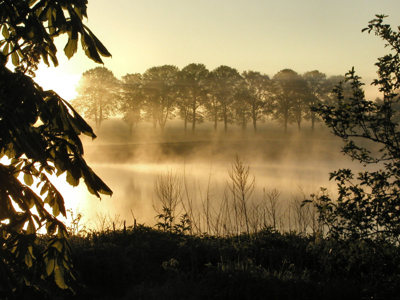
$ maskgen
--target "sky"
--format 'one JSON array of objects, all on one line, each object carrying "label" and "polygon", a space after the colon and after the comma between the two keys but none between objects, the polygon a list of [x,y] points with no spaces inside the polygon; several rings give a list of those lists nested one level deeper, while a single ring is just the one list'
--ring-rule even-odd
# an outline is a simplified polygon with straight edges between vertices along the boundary
[{"label": "sky", "polygon": [[[384,42],[375,35],[360,32],[376,14],[388,14],[387,22],[396,27],[400,24],[400,0],[392,0],[228,0],[89,0],[87,24],[113,55],[111,59],[104,59],[104,66],[111,70],[119,78],[128,73],[142,73],[152,66],[170,64],[181,68],[191,63],[203,63],[211,70],[221,65],[227,65],[240,71],[253,70],[272,76],[282,69],[289,68],[301,74],[313,70],[318,70],[328,75],[344,75],[353,65],[366,84],[367,96],[374,97],[376,90],[368,85],[376,75],[375,61],[389,50],[384,48]],[[70,61],[64,56],[62,50],[67,40],[61,38],[57,41],[60,64],[57,68],[48,68],[42,65],[38,71],[36,79],[45,89],[53,89],[69,101],[76,96],[75,88],[83,72],[98,65],[92,62],[80,51]]]}]

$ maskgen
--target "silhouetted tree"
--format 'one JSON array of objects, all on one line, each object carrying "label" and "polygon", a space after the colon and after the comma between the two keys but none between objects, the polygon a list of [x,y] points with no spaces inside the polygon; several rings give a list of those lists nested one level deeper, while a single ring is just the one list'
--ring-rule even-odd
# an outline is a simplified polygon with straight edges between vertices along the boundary
[{"label": "silhouetted tree", "polygon": [[363,85],[353,69],[346,74],[346,81],[350,84],[352,93],[348,98],[344,92],[343,84],[339,84],[335,89],[337,102],[333,105],[321,104],[315,108],[332,132],[344,140],[345,144],[342,151],[353,159],[359,160],[362,164],[376,166],[381,168],[359,172],[356,177],[350,169],[341,169],[331,174],[331,178],[335,179],[338,185],[338,199],[333,199],[325,192],[314,200],[319,210],[322,219],[330,229],[330,233],[338,237],[365,238],[385,239],[398,243],[400,235],[400,135],[398,119],[400,112],[393,108],[399,104],[400,72],[399,56],[400,52],[400,32],[392,30],[391,25],[383,24],[384,16],[377,15],[364,30],[374,33],[385,41],[386,46],[390,48],[390,53],[377,59],[378,77],[373,82],[384,96],[381,102],[366,100],[362,87]]},{"label": "silhouetted tree", "polygon": [[220,66],[212,71],[210,75],[211,88],[211,92],[215,98],[218,102],[218,106],[212,106],[216,110],[213,112],[217,112],[216,108],[220,108],[218,112],[220,117],[224,123],[224,129],[227,133],[228,123],[232,121],[232,111],[231,106],[234,100],[234,96],[236,92],[236,88],[240,81],[241,77],[237,70],[233,68],[226,66]]},{"label": "silhouetted tree", "polygon": [[96,127],[99,128],[104,120],[116,113],[118,106],[117,104],[119,99],[119,83],[111,71],[104,67],[96,67],[83,73],[78,86],[78,96],[71,103],[87,118],[95,121]]},{"label": "silhouetted tree", "polygon": [[210,91],[207,95],[207,101],[206,101],[204,106],[206,111],[205,111],[208,117],[213,123],[214,131],[218,130],[217,129],[219,116],[220,106],[220,102],[219,102],[217,97],[216,97],[215,93],[212,92],[213,85],[213,81],[210,79],[208,82],[209,89]]},{"label": "silhouetted tree", "polygon": [[[58,65],[54,37],[66,34],[68,38],[64,51],[67,57],[71,57],[77,50],[79,36],[86,55],[95,61],[101,63],[101,55],[110,56],[109,52],[81,21],[86,15],[86,1],[34,1],[14,0],[12,1],[0,1],[0,24],[2,37],[0,43],[0,148],[1,155],[0,172],[0,272],[1,276],[0,297],[4,299],[28,299],[30,295],[22,295],[20,291],[28,289],[42,291],[54,280],[58,287],[65,289],[70,288],[74,279],[70,257],[70,248],[66,239],[67,233],[65,225],[56,218],[60,215],[66,216],[63,197],[52,183],[50,176],[65,174],[67,182],[75,186],[83,179],[90,192],[99,197],[99,193],[111,194],[110,190],[86,163],[83,157],[83,150],[79,135],[83,133],[94,138],[94,133],[90,127],[69,104],[52,91],[45,91],[28,76],[33,75],[41,58],[48,65]],[[37,233],[38,227],[49,235],[39,248]],[[15,70],[8,64],[10,58]]]},{"label": "silhouetted tree", "polygon": [[133,129],[141,119],[141,111],[144,106],[144,100],[145,100],[142,88],[142,75],[138,73],[134,74],[127,74],[122,77],[121,84],[121,110],[124,116],[123,117],[127,123],[129,127],[129,131],[131,136]]},{"label": "silhouetted tree", "polygon": [[332,89],[328,83],[326,79],[326,75],[316,70],[313,71],[310,71],[303,74],[303,78],[304,78],[307,84],[309,92],[306,97],[306,102],[309,107],[307,108],[306,113],[306,119],[309,119],[311,122],[311,127],[314,131],[315,123],[318,119],[318,115],[310,108],[316,106],[321,103],[323,103],[329,93]]},{"label": "silhouetted tree", "polygon": [[283,69],[273,76],[274,86],[273,88],[275,96],[275,109],[274,113],[276,118],[282,121],[284,125],[284,131],[287,132],[287,126],[289,121],[295,121],[300,129],[301,120],[302,120],[306,105],[304,100],[307,90],[306,82],[294,71],[290,69]]},{"label": "silhouetted tree", "polygon": [[149,69],[144,73],[142,78],[143,84],[142,86],[144,95],[146,99],[146,103],[145,110],[147,115],[152,118],[154,128],[158,124],[162,130],[163,130],[168,119],[172,117],[178,92],[177,85],[178,74],[179,70],[177,67],[170,65],[162,65],[164,66],[153,67]]},{"label": "silhouetted tree", "polygon": [[272,98],[271,81],[267,75],[262,75],[261,73],[252,71],[247,71],[242,73],[242,76],[246,84],[246,87],[248,91],[248,97],[245,97],[244,99],[250,107],[250,114],[253,125],[254,131],[257,131],[257,121],[262,119],[266,114],[272,111]]},{"label": "silhouetted tree", "polygon": [[203,116],[201,112],[199,112],[199,107],[204,104],[207,99],[207,93],[208,89],[207,85],[209,74],[208,69],[202,64],[196,64],[192,63],[183,68],[180,73],[179,80],[179,85],[181,89],[181,95],[179,105],[181,113],[184,118],[185,122],[185,131],[186,129],[188,120],[192,121],[192,131],[194,132],[196,127],[196,123],[203,120]]},{"label": "silhouetted tree", "polygon": [[252,102],[254,95],[252,95],[244,81],[236,88],[236,92],[234,96],[234,100],[232,104],[232,108],[236,122],[241,126],[242,130],[244,130],[247,128],[247,124],[251,117],[251,106],[248,104]]}]

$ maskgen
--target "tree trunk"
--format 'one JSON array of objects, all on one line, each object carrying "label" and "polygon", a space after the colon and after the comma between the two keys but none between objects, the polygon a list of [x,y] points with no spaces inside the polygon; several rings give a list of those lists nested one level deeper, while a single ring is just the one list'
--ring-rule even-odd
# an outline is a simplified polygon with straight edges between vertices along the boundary
[{"label": "tree trunk", "polygon": [[184,125],[184,131],[186,135],[187,130],[188,116],[187,110],[186,112],[185,110]]},{"label": "tree trunk", "polygon": [[247,126],[247,122],[245,114],[243,112],[242,117],[242,130],[245,131]]},{"label": "tree trunk", "polygon": [[298,126],[298,131],[301,131],[301,124],[302,118],[301,114],[298,114],[296,118],[297,128]]},{"label": "tree trunk", "polygon": [[98,121],[99,123],[98,116],[98,110],[97,112],[98,105],[98,101],[96,97],[95,100],[95,107],[94,111],[95,115],[94,117],[95,121],[95,125],[97,129],[98,127]]},{"label": "tree trunk", "polygon": [[252,111],[252,117],[254,132],[258,131],[257,130],[257,118],[255,109],[253,106]]},{"label": "tree trunk", "polygon": [[159,123],[159,125],[162,133],[163,131],[164,133],[165,124],[166,123]]},{"label": "tree trunk", "polygon": [[289,114],[285,113],[284,118],[284,132],[287,133],[287,127],[288,119],[288,115]]},{"label": "tree trunk", "polygon": [[100,101],[100,105],[99,120],[98,127],[99,129],[103,120],[103,114],[102,105]]},{"label": "tree trunk", "polygon": [[214,131],[218,130],[217,129],[218,121],[218,113],[217,109],[214,109]]},{"label": "tree trunk", "polygon": [[226,133],[227,133],[228,126],[227,125],[228,120],[227,115],[227,109],[226,105],[224,105],[223,110],[224,127],[225,134]]},{"label": "tree trunk", "polygon": [[316,117],[315,119],[315,114],[313,111],[311,114],[311,127],[312,131],[314,131],[315,125],[315,121]]},{"label": "tree trunk", "polygon": [[155,131],[157,127],[158,117],[158,110],[155,104],[152,104],[152,114],[153,128]]},{"label": "tree trunk", "polygon": [[128,124],[129,128],[129,136],[132,137],[133,131],[133,122],[129,122]]},{"label": "tree trunk", "polygon": [[196,105],[196,101],[195,99],[192,107],[192,130],[193,134],[195,132],[196,122],[196,109],[197,109]]}]

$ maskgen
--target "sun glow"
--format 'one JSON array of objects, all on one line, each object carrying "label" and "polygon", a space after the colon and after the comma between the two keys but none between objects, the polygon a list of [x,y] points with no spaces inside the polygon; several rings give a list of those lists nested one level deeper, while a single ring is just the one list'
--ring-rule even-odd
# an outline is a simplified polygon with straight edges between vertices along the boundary
[{"label": "sun glow", "polygon": [[74,99],[77,95],[76,88],[81,75],[73,74],[66,72],[62,71],[61,68],[48,67],[42,64],[41,64],[36,72],[36,76],[34,79],[43,89],[48,90],[53,90],[57,93],[64,99],[68,101]]}]

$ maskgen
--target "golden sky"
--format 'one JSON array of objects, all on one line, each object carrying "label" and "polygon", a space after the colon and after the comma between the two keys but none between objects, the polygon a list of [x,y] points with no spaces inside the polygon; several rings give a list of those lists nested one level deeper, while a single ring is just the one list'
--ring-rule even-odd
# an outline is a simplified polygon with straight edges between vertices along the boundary
[{"label": "golden sky", "polygon": [[[227,65],[236,68],[240,71],[255,70],[272,76],[281,69],[290,68],[300,73],[316,69],[329,75],[343,74],[353,66],[367,84],[374,78],[376,71],[376,58],[386,53],[380,38],[360,32],[376,14],[386,14],[390,16],[386,21],[394,25],[400,25],[400,0],[394,0],[209,0],[89,0],[88,11],[89,18],[87,24],[103,42],[113,55],[112,59],[105,59],[105,66],[114,72],[118,78],[128,73],[142,72],[155,65],[172,64],[181,68],[190,63],[203,63],[211,70],[220,65]],[[65,41],[58,41],[60,65],[57,69],[41,67],[37,75],[37,81],[46,88],[52,88],[68,100],[75,96],[74,86],[79,80],[81,73],[97,65],[88,60],[81,52],[68,61],[63,55],[62,51]],[[367,95],[374,95],[374,90],[367,86]]]}]

